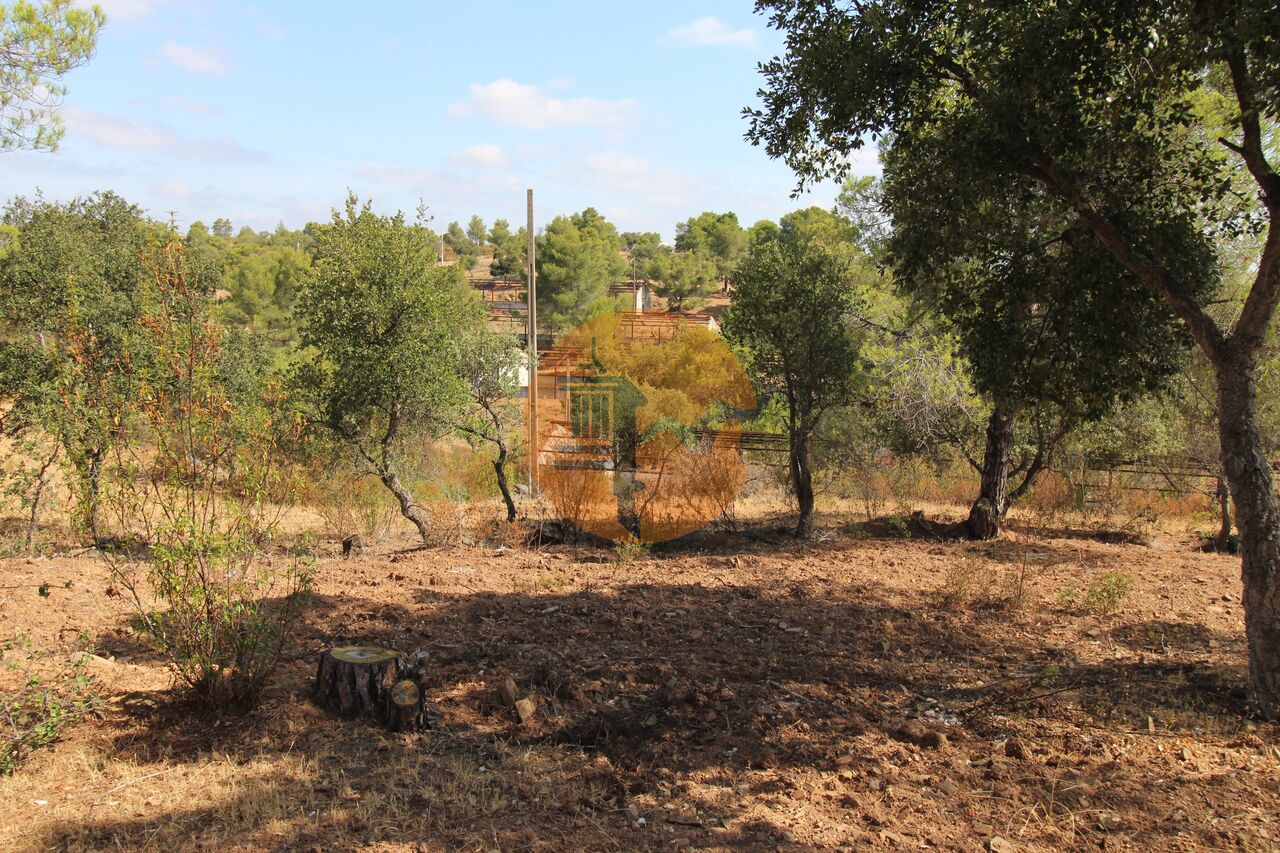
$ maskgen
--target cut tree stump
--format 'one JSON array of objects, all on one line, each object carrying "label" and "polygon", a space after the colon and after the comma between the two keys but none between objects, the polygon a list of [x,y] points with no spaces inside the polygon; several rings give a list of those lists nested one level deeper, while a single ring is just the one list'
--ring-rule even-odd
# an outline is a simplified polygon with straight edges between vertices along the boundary
[{"label": "cut tree stump", "polygon": [[318,705],[347,719],[368,716],[385,722],[393,686],[399,681],[403,665],[401,655],[393,650],[370,646],[339,646],[320,653],[314,689],[314,699]]},{"label": "cut tree stump", "polygon": [[415,680],[406,678],[396,682],[388,693],[385,713],[387,726],[394,732],[412,732],[427,728],[427,722],[425,704],[425,692]]}]

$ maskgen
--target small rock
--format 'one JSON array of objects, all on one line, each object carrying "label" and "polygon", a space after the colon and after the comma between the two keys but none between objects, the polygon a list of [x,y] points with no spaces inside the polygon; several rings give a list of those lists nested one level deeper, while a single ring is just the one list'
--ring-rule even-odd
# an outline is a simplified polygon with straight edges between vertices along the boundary
[{"label": "small rock", "polygon": [[510,707],[515,705],[519,697],[516,682],[512,679],[508,678],[498,686],[498,691],[499,697],[504,706]]},{"label": "small rock", "polygon": [[536,703],[529,697],[525,697],[514,703],[515,709],[521,723],[525,723],[535,715],[536,711]]},{"label": "small rock", "polygon": [[1016,849],[1012,843],[1002,837],[993,835],[988,840],[986,844],[986,849],[992,853],[1013,853]]},{"label": "small rock", "polygon": [[1102,633],[1102,629],[1096,626],[1088,629],[1085,633],[1087,637],[1094,639],[1101,637]]},{"label": "small rock", "polygon": [[1027,760],[1030,756],[1030,751],[1025,742],[1018,738],[1011,738],[1004,743],[1004,749],[1006,756],[1020,760]]},{"label": "small rock", "polygon": [[1184,761],[1190,761],[1192,757],[1190,750],[1186,748],[1182,748],[1177,752],[1177,756],[1179,760]]},{"label": "small rock", "polygon": [[1113,814],[1104,814],[1100,815],[1097,824],[1099,829],[1108,832],[1113,832],[1119,830],[1122,826],[1121,820]]},{"label": "small rock", "polygon": [[835,759],[835,765],[838,767],[846,767],[853,763],[855,757],[850,753],[846,753],[839,756]]},{"label": "small rock", "polygon": [[959,789],[950,779],[943,779],[938,785],[937,787],[939,791],[948,796],[954,795]]}]

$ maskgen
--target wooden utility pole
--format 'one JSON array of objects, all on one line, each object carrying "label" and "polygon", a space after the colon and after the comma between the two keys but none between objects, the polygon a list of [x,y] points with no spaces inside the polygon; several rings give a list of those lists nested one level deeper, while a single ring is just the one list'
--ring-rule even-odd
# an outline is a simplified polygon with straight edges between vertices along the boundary
[{"label": "wooden utility pole", "polygon": [[527,191],[527,296],[529,374],[527,394],[529,410],[529,486],[531,495],[536,494],[538,487],[538,459],[539,445],[537,399],[538,394],[537,369],[538,358],[537,335],[536,279],[533,191],[530,187]]}]

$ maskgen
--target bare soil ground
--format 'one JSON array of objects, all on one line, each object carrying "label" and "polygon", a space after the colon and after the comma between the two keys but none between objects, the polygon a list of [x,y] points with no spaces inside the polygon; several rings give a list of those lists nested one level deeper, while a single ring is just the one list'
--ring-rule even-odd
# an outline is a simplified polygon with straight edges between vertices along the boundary
[{"label": "bare soil ground", "polygon": [[[1280,850],[1280,732],[1249,720],[1242,693],[1244,654],[1237,559],[1196,553],[1186,535],[1159,535],[1150,546],[1107,544],[1062,532],[1010,535],[994,543],[950,545],[828,534],[825,542],[798,544],[771,533],[722,538],[620,562],[612,551],[570,545],[531,550],[470,547],[413,550],[407,541],[346,562],[329,550],[317,565],[317,592],[291,657],[258,709],[214,722],[173,701],[166,671],[131,627],[125,598],[111,595],[107,566],[95,557],[0,560],[5,584],[50,583],[47,599],[28,589],[0,592],[0,634],[24,632],[42,647],[70,650],[79,631],[92,634],[102,657],[92,668],[106,699],[103,712],[0,783],[0,849],[225,850],[592,850],[916,848],[959,850]],[[368,724],[336,721],[307,699],[318,649],[349,641],[431,651],[437,727],[423,735],[392,735]],[[1135,589],[1113,615],[1088,615],[1058,599],[1110,570],[1130,574]],[[537,698],[540,711],[524,725],[496,700],[496,686],[508,676]],[[948,571],[978,584],[980,599],[967,606],[944,606]],[[1025,604],[983,604],[981,590],[1007,590],[1026,579]]]}]

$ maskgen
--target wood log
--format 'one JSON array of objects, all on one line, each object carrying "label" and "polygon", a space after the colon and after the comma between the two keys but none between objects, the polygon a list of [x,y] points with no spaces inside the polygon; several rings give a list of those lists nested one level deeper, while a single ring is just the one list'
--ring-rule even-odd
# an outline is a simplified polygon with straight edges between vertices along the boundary
[{"label": "wood log", "polygon": [[403,664],[400,654],[393,650],[369,646],[340,646],[320,653],[313,695],[317,704],[347,719],[366,716],[385,722],[387,705],[392,688],[400,678]]},{"label": "wood log", "polygon": [[385,715],[387,727],[395,732],[413,732],[427,728],[427,722],[425,702],[425,692],[417,681],[411,679],[402,679],[394,684],[387,696]]}]

